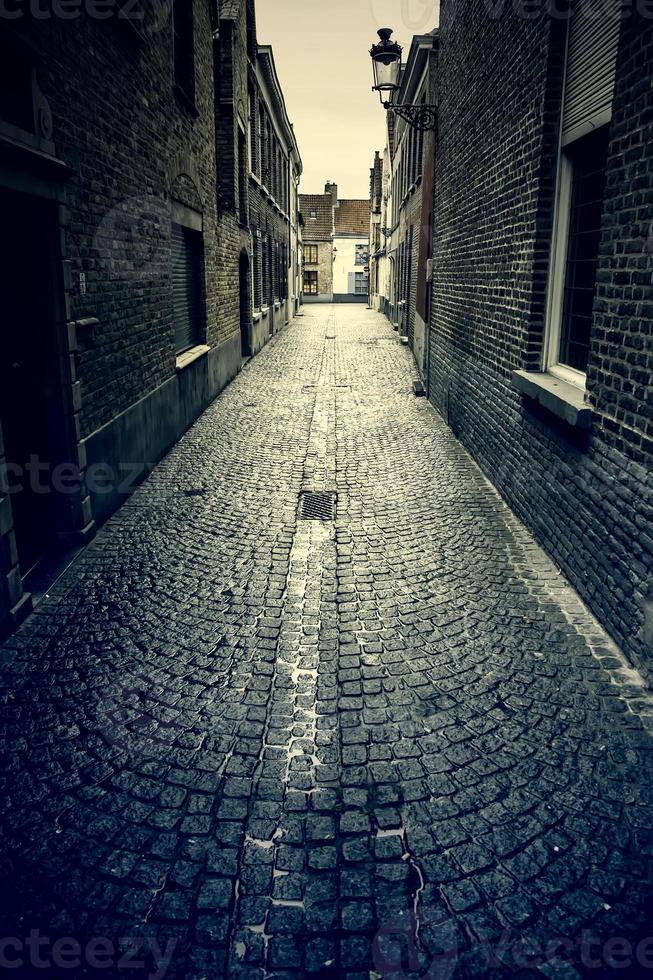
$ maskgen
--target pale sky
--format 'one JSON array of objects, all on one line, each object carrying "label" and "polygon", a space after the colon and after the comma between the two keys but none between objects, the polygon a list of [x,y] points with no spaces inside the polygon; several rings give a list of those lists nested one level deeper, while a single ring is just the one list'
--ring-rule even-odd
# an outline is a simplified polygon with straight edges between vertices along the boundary
[{"label": "pale sky", "polygon": [[301,193],[322,193],[327,180],[336,181],[340,198],[369,198],[369,173],[376,149],[383,151],[385,143],[385,112],[373,90],[372,64],[368,53],[379,27],[392,27],[407,56],[413,34],[426,33],[437,26],[439,0],[256,0],[257,40],[262,44],[271,44],[290,119],[293,124],[305,170],[300,188]]}]

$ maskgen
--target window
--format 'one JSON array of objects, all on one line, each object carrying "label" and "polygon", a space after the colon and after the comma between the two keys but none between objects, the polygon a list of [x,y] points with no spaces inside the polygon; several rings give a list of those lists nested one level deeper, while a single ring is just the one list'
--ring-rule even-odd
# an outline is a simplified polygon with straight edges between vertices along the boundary
[{"label": "window", "polygon": [[[418,135],[417,158],[417,180],[423,175],[424,140],[425,134],[424,130],[420,129]],[[426,97],[423,95],[421,102],[423,107],[426,103]]]},{"label": "window", "polygon": [[279,247],[277,241],[271,241],[270,249],[271,283],[271,303],[279,299],[279,255],[278,257]]},{"label": "window", "polygon": [[278,271],[276,259],[277,251],[277,244],[269,236],[268,241],[268,259],[269,281],[269,290],[268,297],[269,305],[273,305],[277,292],[277,273]]},{"label": "window", "polygon": [[266,168],[264,184],[267,189],[271,189],[273,177],[273,156],[272,137],[271,124],[269,119],[266,114],[265,143],[265,162]]},{"label": "window", "polygon": [[608,127],[603,127],[594,134],[585,137],[571,145],[568,155],[571,173],[571,189],[563,304],[560,331],[559,362],[583,373],[587,369],[600,237],[600,232],[608,148]]},{"label": "window", "polygon": [[589,356],[609,140],[609,122],[611,117],[620,21],[618,0],[613,0],[607,5],[601,0],[576,0],[568,24],[567,46],[556,203],[543,368],[584,388]]},{"label": "window", "polygon": [[280,256],[279,261],[279,296],[282,301],[287,300],[288,290],[288,253],[286,245],[283,245],[279,247]]},{"label": "window", "polygon": [[369,249],[368,245],[355,244],[355,265],[367,265],[369,261]]},{"label": "window", "polygon": [[261,305],[269,305],[270,285],[270,273],[269,256],[267,235],[263,235],[261,239],[262,263],[262,294]]},{"label": "window", "polygon": [[304,245],[304,260],[305,264],[318,264],[318,245]]},{"label": "window", "polygon": [[257,134],[258,138],[258,152],[257,156],[258,164],[258,175],[262,183],[265,184],[267,178],[266,159],[266,150],[265,129],[266,123],[264,109],[262,104],[259,105]]},{"label": "window", "polygon": [[184,95],[190,102],[194,103],[195,88],[193,16],[192,0],[174,0],[173,13],[173,42],[174,76],[175,83]]},{"label": "window", "polygon": [[262,257],[261,240],[261,235],[259,231],[253,232],[253,256],[252,260],[253,270],[253,304],[255,309],[260,309],[262,305],[263,287]]},{"label": "window", "polygon": [[366,276],[363,272],[355,272],[355,294],[367,294],[368,290],[368,280]]},{"label": "window", "polygon": [[318,272],[315,270],[305,270],[304,275],[304,293],[310,295],[318,295]]},{"label": "window", "polygon": [[247,197],[247,146],[245,134],[239,126],[238,133],[238,183],[239,205],[239,218],[241,225],[246,226],[248,222]]},{"label": "window", "polygon": [[414,226],[411,225],[406,235],[405,256],[405,274],[404,297],[408,302],[410,299],[412,284],[413,245],[414,230]]},{"label": "window", "polygon": [[254,92],[250,88],[249,95],[249,124],[250,146],[250,155],[249,168],[251,173],[256,175],[259,171],[258,158],[258,132],[257,121],[256,104]]},{"label": "window", "polygon": [[273,198],[277,201],[277,164],[278,158],[277,154],[276,141],[271,132],[270,139],[270,180],[267,186]]},{"label": "window", "polygon": [[173,301],[175,336],[175,351],[179,354],[201,343],[203,312],[203,258],[202,235],[200,231],[182,226],[172,222],[172,259]]},{"label": "window", "polygon": [[411,131],[410,158],[410,187],[415,184],[417,176],[417,169],[418,133],[416,129],[412,128]]}]

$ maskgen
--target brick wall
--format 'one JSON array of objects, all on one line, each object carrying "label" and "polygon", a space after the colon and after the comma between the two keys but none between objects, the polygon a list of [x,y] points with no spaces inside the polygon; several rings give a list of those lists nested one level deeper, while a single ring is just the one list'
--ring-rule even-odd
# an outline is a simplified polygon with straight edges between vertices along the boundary
[{"label": "brick wall", "polygon": [[623,22],[621,38],[604,215],[601,255],[593,333],[593,355],[590,362],[588,383],[604,442],[645,466],[650,462],[653,445],[653,400],[651,394],[651,379],[653,375],[653,348],[651,343],[653,316],[653,87],[650,82],[653,62],[653,24],[632,16]]},{"label": "brick wall", "polygon": [[602,252],[588,380],[591,401],[596,411],[593,428],[585,439],[522,399],[511,384],[512,370],[540,365],[550,242],[560,93],[563,23],[534,10],[521,19],[508,4],[494,18],[484,0],[458,0],[442,5],[439,65],[440,104],[436,172],[434,299],[430,341],[430,397],[494,483],[629,656],[651,676],[646,619],[653,567],[651,541],[644,530],[651,525],[650,442],[651,435],[650,340],[651,267],[646,245],[652,159],[650,67],[653,57],[652,25],[632,16],[622,24],[606,202],[604,207]]},{"label": "brick wall", "polygon": [[279,118],[273,95],[269,95],[263,76],[264,69],[259,56],[259,61],[249,58],[247,83],[242,77],[241,105],[249,117],[252,154],[248,185],[248,218],[251,235],[255,241],[253,270],[255,309],[273,307],[268,330],[263,332],[272,335],[295,311],[290,309],[291,227],[289,212],[294,205],[294,196],[290,194],[291,150],[283,135],[283,120]]},{"label": "brick wall", "polygon": [[[78,491],[53,507],[52,531],[79,542],[88,540],[97,525],[121,504],[131,485],[141,479],[240,368],[238,269],[239,232],[232,195],[218,196],[236,172],[229,138],[235,114],[228,102],[232,65],[226,44],[224,64],[215,59],[210,3],[194,0],[193,79],[191,100],[183,97],[175,86],[170,5],[133,27],[113,16],[99,20],[86,13],[63,18],[54,11],[35,20],[25,15],[0,27],[33,58],[37,88],[32,94],[40,108],[34,133],[17,135],[24,167],[17,179],[10,154],[0,161],[0,184],[40,198],[59,200],[56,222],[64,265],[53,269],[52,300],[60,338],[61,388],[55,399],[65,421],[66,446],[56,447],[51,459],[78,465],[81,477]],[[200,213],[203,236],[203,307],[198,342],[209,348],[201,359],[177,371],[172,289],[171,224],[173,209],[195,224],[187,209]],[[29,609],[29,595],[21,596],[11,509],[0,499],[0,629],[10,627]],[[104,492],[90,490],[87,466],[108,465],[114,477]],[[224,140],[216,137],[215,82],[222,88],[217,115]],[[37,137],[43,157],[38,158],[27,149]],[[65,164],[68,175],[64,182],[61,165],[48,160],[48,155]],[[17,99],[23,81],[16,75]]]},{"label": "brick wall", "polygon": [[76,171],[67,186],[69,219],[65,232],[65,250],[76,284],[79,272],[86,273],[87,295],[72,291],[71,318],[98,317],[100,326],[81,340],[78,368],[82,396],[81,415],[82,436],[88,435],[175,374],[175,356],[167,217],[174,183],[181,173],[192,183],[196,200],[203,213],[206,302],[206,340],[211,347],[219,344],[238,329],[233,227],[216,219],[215,196],[216,181],[212,31],[208,4],[195,0],[195,112],[174,94],[171,28],[166,22],[140,42],[127,26],[108,20],[52,18],[35,24],[33,32],[44,55],[38,82],[53,110],[56,151]]}]

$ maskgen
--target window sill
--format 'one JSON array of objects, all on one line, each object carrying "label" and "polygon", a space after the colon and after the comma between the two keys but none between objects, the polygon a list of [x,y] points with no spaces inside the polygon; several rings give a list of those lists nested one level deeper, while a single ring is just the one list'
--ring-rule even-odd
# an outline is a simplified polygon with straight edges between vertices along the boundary
[{"label": "window sill", "polygon": [[588,430],[592,424],[592,410],[585,400],[585,391],[578,386],[548,373],[522,371],[513,372],[512,380],[513,386],[524,395],[532,399],[574,428]]},{"label": "window sill", "polygon": [[193,363],[202,357],[206,356],[210,350],[209,345],[198,345],[184,352],[177,356],[175,368],[177,373],[181,372],[187,368]]}]

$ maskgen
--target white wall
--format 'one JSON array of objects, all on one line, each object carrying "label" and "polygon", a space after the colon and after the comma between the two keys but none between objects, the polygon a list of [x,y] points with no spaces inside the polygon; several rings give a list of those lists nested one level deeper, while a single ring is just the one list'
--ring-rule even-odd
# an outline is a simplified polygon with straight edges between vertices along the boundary
[{"label": "white wall", "polygon": [[[349,283],[349,273],[358,272],[364,272],[365,266],[355,264],[356,245],[364,245],[369,252],[369,237],[349,238],[334,237],[334,247],[337,251],[334,257],[333,276],[333,294],[346,294],[350,292]],[[369,261],[365,264],[369,267]]]}]

